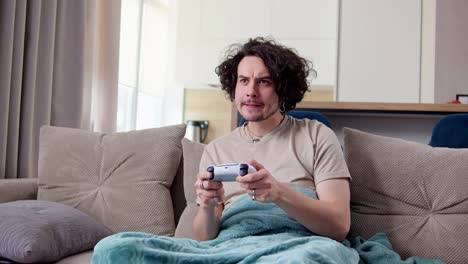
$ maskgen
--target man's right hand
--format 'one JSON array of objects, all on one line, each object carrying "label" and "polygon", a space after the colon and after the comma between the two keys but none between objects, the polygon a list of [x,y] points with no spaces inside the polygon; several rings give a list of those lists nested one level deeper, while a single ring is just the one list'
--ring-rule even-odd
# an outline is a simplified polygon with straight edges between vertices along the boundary
[{"label": "man's right hand", "polygon": [[224,199],[224,190],[222,182],[216,181],[208,181],[211,177],[211,173],[206,171],[200,171],[197,176],[197,180],[194,185],[197,195],[200,199],[199,207],[192,226],[195,238],[200,241],[204,241],[213,239],[218,235],[221,223],[221,217],[224,207],[222,203]]},{"label": "man's right hand", "polygon": [[197,195],[200,199],[200,207],[205,208],[203,209],[213,208],[224,201],[224,190],[222,182],[218,181],[208,181],[211,177],[211,173],[206,171],[200,171],[197,176],[197,180],[194,185]]}]

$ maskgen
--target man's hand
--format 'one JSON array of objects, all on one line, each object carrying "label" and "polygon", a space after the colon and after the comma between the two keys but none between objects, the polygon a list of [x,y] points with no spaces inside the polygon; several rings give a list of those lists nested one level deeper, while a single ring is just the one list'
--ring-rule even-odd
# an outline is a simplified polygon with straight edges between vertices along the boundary
[{"label": "man's hand", "polygon": [[242,188],[246,189],[246,193],[254,200],[262,202],[274,202],[278,200],[281,194],[283,183],[278,182],[263,166],[263,165],[254,160],[246,161],[251,165],[256,168],[257,172],[248,174],[244,176],[238,176],[236,180]]},{"label": "man's hand", "polygon": [[224,207],[222,203],[224,199],[224,190],[222,182],[216,181],[208,181],[211,177],[211,173],[206,171],[198,172],[197,179],[194,185],[197,196],[199,197],[201,201],[192,225],[195,238],[200,241],[204,241],[213,239],[218,235],[221,223],[221,217]]},{"label": "man's hand", "polygon": [[206,171],[200,171],[197,176],[197,180],[194,185],[196,192],[197,196],[199,197],[201,201],[200,206],[203,208],[215,208],[218,204],[223,202],[224,198],[224,190],[222,182],[216,181],[208,181],[211,177],[211,173]]}]

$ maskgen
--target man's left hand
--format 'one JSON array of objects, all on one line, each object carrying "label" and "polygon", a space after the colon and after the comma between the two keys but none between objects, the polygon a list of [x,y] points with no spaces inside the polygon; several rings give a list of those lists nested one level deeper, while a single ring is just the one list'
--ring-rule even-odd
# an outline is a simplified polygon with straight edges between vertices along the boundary
[{"label": "man's left hand", "polygon": [[236,180],[242,188],[246,189],[246,193],[254,200],[262,202],[274,202],[278,200],[283,186],[283,183],[278,182],[263,165],[254,160],[246,161],[255,168],[257,172],[248,174],[244,176],[238,176]]}]

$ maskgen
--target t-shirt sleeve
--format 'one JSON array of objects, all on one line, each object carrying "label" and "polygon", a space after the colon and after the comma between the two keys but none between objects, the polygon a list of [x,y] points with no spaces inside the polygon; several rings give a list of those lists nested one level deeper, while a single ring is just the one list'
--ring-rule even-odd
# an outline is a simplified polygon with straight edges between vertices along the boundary
[{"label": "t-shirt sleeve", "polygon": [[334,132],[326,126],[320,123],[320,124],[316,126],[315,136],[314,173],[314,181],[316,187],[321,182],[328,179],[341,178],[351,178],[348,168],[346,164],[341,146]]},{"label": "t-shirt sleeve", "polygon": [[215,165],[214,161],[212,157],[212,147],[208,145],[208,146],[205,147],[200,161],[199,167],[199,171],[206,170],[208,166]]}]

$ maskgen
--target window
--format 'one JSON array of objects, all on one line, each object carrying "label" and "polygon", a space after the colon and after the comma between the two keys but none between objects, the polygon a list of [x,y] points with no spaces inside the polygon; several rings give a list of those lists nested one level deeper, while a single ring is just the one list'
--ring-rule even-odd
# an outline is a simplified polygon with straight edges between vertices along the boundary
[{"label": "window", "polygon": [[124,131],[161,126],[164,95],[168,80],[169,52],[171,41],[169,33],[171,17],[174,13],[175,5],[174,0],[122,0],[119,65],[119,85],[117,131]]}]

